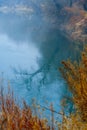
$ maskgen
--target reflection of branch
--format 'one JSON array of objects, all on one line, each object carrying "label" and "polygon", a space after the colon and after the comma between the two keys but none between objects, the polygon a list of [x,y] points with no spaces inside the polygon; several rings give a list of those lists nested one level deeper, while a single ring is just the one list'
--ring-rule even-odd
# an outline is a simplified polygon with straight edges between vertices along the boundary
[{"label": "reflection of branch", "polygon": [[17,75],[21,76],[23,82],[24,81],[26,83],[27,87],[27,89],[33,88],[31,86],[32,81],[34,78],[34,77],[39,75],[40,73],[41,75],[41,77],[39,77],[40,81],[39,79],[40,88],[42,84],[43,86],[45,84],[48,77],[47,77],[51,69],[52,64],[58,51],[58,49],[55,49],[55,50],[48,61],[48,62],[43,65],[43,66],[33,73],[30,73],[30,74],[27,72],[26,71],[24,72],[21,70],[19,73],[17,70],[15,71]]},{"label": "reflection of branch", "polygon": [[31,74],[30,79],[32,80],[33,77],[40,73],[43,73],[43,76],[41,80],[40,81],[40,85],[43,84],[45,84],[45,81],[47,77],[48,72],[49,73],[51,66],[52,63],[54,59],[56,54],[57,54],[58,50],[59,49],[56,49],[46,64],[45,64],[39,69],[35,72]]},{"label": "reflection of branch", "polygon": [[36,104],[43,108],[47,110],[55,113],[60,115],[64,115],[62,114],[64,113],[58,112],[56,110],[48,108],[48,107],[38,104]]}]

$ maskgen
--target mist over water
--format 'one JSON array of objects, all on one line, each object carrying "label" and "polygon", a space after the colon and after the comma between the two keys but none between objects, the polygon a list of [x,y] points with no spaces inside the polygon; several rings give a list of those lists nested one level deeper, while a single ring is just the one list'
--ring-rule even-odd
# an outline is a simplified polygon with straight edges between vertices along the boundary
[{"label": "mist over water", "polygon": [[[59,110],[60,100],[64,92],[68,93],[65,87],[64,82],[59,73],[58,68],[62,64],[60,64],[63,59],[66,59],[73,56],[74,48],[74,44],[61,33],[58,29],[58,26],[56,29],[51,23],[48,16],[48,20],[46,20],[47,16],[46,17],[34,12],[29,8],[25,6],[17,6],[13,8],[8,6],[4,7],[5,6],[1,6],[0,9],[0,72],[4,72],[4,77],[6,80],[10,80],[11,85],[14,89],[14,93],[20,98],[18,99],[24,99],[28,102],[30,103],[32,98],[36,98],[38,102],[38,103],[43,104],[47,101],[49,105],[52,101],[53,102],[55,109]],[[14,73],[13,68],[16,69],[20,73]],[[15,77],[16,74],[16,79]]]}]

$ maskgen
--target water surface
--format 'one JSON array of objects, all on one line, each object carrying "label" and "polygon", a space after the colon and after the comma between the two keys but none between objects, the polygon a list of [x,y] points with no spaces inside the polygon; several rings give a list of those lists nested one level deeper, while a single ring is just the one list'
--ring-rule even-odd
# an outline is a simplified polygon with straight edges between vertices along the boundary
[{"label": "water surface", "polygon": [[19,10],[18,6],[12,13],[9,9],[8,11],[9,8],[3,7],[5,8],[1,8],[0,19],[0,73],[4,72],[4,77],[6,81],[10,80],[10,83],[13,88],[14,92],[19,99],[24,99],[29,103],[30,103],[32,98],[36,98],[38,102],[38,103],[47,105],[46,102],[48,102],[48,106],[52,101],[56,110],[59,110],[60,106],[60,100],[63,95],[68,92],[67,91],[64,82],[59,73],[58,69],[61,65],[61,61],[68,58],[73,56],[75,50],[74,49],[74,44],[59,31],[58,28],[54,28],[51,23],[43,19],[40,15],[35,14],[30,13],[26,14],[26,9],[22,11],[22,6]]}]

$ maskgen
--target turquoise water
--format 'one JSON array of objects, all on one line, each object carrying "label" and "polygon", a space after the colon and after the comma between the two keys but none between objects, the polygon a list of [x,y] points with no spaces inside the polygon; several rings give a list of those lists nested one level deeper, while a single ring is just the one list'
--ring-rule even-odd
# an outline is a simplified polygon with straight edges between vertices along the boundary
[{"label": "turquoise water", "polygon": [[19,100],[25,99],[30,105],[32,97],[33,98],[37,98],[36,99],[39,104],[50,106],[48,105],[53,102],[55,110],[59,111],[60,107],[60,101],[63,96],[63,95],[68,93],[64,83],[64,81],[61,76],[58,69],[61,65],[61,61],[70,57],[73,57],[75,49],[74,48],[74,44],[68,39],[57,29],[49,22],[47,20],[47,22],[38,15],[36,14],[32,14],[32,10],[30,14],[25,15],[26,10],[21,12],[20,10],[16,9],[12,12],[8,10],[9,9],[4,7],[4,8],[0,10],[0,63],[0,69],[1,77],[3,72],[5,82],[6,81],[10,81],[11,86],[14,91],[14,93]]}]

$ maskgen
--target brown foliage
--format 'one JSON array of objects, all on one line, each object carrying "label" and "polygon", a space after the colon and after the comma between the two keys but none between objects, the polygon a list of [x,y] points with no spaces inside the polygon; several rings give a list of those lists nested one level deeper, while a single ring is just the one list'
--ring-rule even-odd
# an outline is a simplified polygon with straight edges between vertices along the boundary
[{"label": "brown foliage", "polygon": [[87,122],[87,46],[85,46],[84,51],[82,53],[81,57],[81,61],[79,63],[75,62],[72,63],[70,60],[64,61],[62,62],[63,66],[60,70],[69,87],[69,89],[73,95],[73,97],[72,98],[75,104],[75,105],[77,112],[80,116],[82,120],[82,121]]},{"label": "brown foliage", "polygon": [[1,91],[0,96],[0,111],[1,109],[0,116],[0,130],[50,130],[50,128],[51,127],[47,126],[47,121],[44,119],[40,119],[36,116],[33,116],[32,112],[29,106],[28,107],[24,101],[24,106],[22,110],[17,104],[16,104],[14,99],[13,96],[14,95],[8,94],[3,96],[3,94]]},{"label": "brown foliage", "polygon": [[57,130],[87,130],[87,123],[82,122],[80,116],[77,114],[73,114],[68,117],[64,116],[63,115],[63,119],[62,123],[59,124],[59,129]]}]

